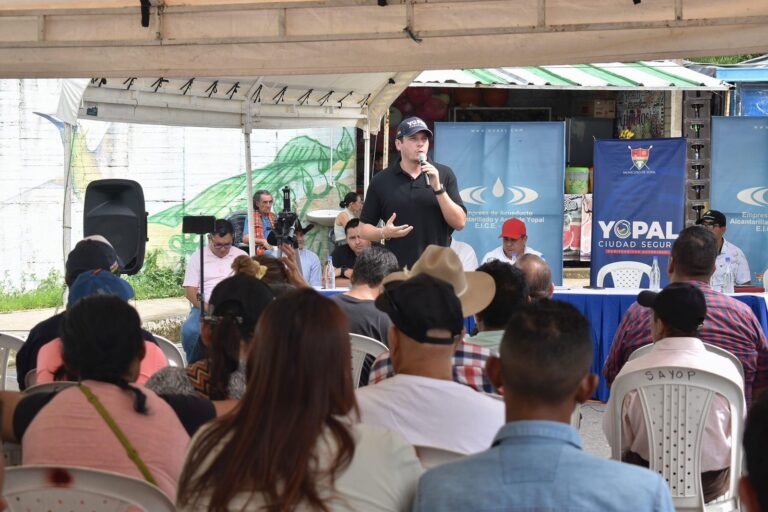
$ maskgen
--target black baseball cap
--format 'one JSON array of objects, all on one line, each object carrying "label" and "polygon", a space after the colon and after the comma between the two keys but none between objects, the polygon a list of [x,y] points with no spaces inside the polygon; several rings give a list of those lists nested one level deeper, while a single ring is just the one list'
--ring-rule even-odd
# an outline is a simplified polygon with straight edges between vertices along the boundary
[{"label": "black baseball cap", "polygon": [[707,210],[697,222],[699,225],[706,221],[708,221],[718,225],[722,227],[726,227],[726,219],[725,215],[721,212],[716,210]]},{"label": "black baseball cap", "polygon": [[[387,284],[383,293],[376,299],[375,304],[378,309],[388,314],[393,324],[407,336],[421,343],[448,345],[452,344],[457,336],[461,334],[464,326],[461,302],[455,294],[452,284],[425,274],[421,274],[404,281],[397,281]],[[449,336],[439,337],[428,335],[429,331],[435,329],[448,330]]]},{"label": "black baseball cap", "polygon": [[430,137],[434,137],[432,133],[425,122],[420,117],[410,117],[403,120],[398,126],[396,134],[396,139],[401,139],[402,137],[411,136],[419,132],[424,131],[428,133]]},{"label": "black baseball cap", "polygon": [[314,228],[314,224],[310,223],[306,224],[307,225],[302,225],[300,220],[297,220],[296,228],[295,231],[299,231],[305,234],[312,230]]},{"label": "black baseball cap", "polygon": [[82,273],[86,271],[99,269],[114,272],[119,271],[122,267],[121,263],[113,247],[104,237],[97,235],[92,235],[78,242],[68,255],[65,265],[65,281],[68,286],[72,285],[77,277]]},{"label": "black baseball cap", "polygon": [[660,292],[644,291],[638,295],[637,301],[640,305],[651,308],[664,323],[685,332],[695,332],[705,320],[707,308],[703,293],[696,287],[687,283],[671,283]]}]

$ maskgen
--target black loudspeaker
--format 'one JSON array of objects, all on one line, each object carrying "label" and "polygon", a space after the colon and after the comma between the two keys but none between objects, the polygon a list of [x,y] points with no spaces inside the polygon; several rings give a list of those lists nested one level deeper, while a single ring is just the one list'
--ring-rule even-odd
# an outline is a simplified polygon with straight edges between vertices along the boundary
[{"label": "black loudspeaker", "polygon": [[147,235],[147,216],[142,188],[138,182],[124,179],[106,179],[90,182],[86,189],[84,205],[84,236],[97,235],[104,236],[113,246],[121,262],[122,269],[121,273],[132,275],[138,273],[143,265]]}]

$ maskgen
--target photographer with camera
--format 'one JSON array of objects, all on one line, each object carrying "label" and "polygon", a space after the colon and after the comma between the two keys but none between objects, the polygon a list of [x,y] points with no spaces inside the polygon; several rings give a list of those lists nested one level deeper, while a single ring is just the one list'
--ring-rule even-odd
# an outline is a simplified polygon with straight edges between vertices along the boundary
[{"label": "photographer with camera", "polygon": [[231,267],[234,260],[238,257],[247,253],[233,246],[234,229],[232,224],[224,219],[216,219],[213,225],[213,231],[207,234],[208,244],[202,250],[203,282],[204,295],[201,303],[199,295],[201,280],[201,257],[200,250],[195,251],[188,260],[183,284],[185,295],[192,306],[188,317],[183,324],[181,332],[182,343],[188,362],[191,363],[202,357],[202,353],[196,355],[195,346],[199,344],[201,312],[205,312],[209,296],[216,285],[231,274]]}]

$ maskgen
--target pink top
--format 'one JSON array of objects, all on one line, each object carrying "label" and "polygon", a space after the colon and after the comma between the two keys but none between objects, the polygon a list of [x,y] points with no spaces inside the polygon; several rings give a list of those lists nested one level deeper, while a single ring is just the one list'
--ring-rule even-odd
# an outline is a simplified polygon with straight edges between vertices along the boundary
[{"label": "pink top", "polygon": [[[33,419],[22,438],[22,464],[60,464],[85,467],[119,473],[144,480],[140,472],[108,425],[78,387],[61,390]],[[138,413],[133,408],[135,395],[112,384],[93,381],[85,381],[125,434],[151,472],[160,489],[175,502],[176,488],[190,438],[172,408],[163,400],[147,388],[141,388],[147,396],[147,415]]]},{"label": "pink top", "polygon": [[[56,338],[42,347],[38,352],[35,384],[39,384],[53,382],[54,373],[60,368],[63,363],[62,354],[62,342],[60,338]],[[145,341],[145,357],[141,360],[140,373],[136,383],[143,385],[154,373],[160,369],[168,366],[167,360],[161,349],[154,343]]]}]

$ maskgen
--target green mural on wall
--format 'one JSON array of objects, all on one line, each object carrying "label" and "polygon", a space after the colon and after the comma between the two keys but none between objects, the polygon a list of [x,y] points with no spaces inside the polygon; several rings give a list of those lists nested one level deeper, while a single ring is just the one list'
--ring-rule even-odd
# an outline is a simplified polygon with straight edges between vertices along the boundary
[{"label": "green mural on wall", "polygon": [[[315,209],[326,208],[337,208],[340,200],[355,184],[354,170],[356,151],[354,140],[347,129],[343,129],[341,138],[333,152],[330,147],[308,136],[301,136],[291,139],[280,149],[272,162],[253,171],[253,190],[268,189],[276,199],[275,207],[278,211],[282,206],[282,188],[287,185],[291,189],[292,207],[298,213],[303,224],[307,212]],[[149,216],[148,227],[152,246],[173,253],[168,257],[173,258],[191,253],[199,247],[199,236],[181,233],[182,218],[186,215],[212,215],[218,218],[225,218],[236,212],[247,211],[246,195],[247,186],[245,172],[215,183],[184,203],[176,205]],[[306,244],[308,248],[318,249],[325,237],[324,229],[316,229],[307,234]]]}]

